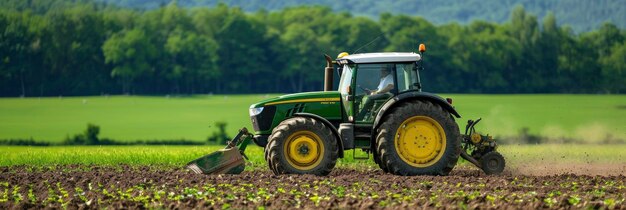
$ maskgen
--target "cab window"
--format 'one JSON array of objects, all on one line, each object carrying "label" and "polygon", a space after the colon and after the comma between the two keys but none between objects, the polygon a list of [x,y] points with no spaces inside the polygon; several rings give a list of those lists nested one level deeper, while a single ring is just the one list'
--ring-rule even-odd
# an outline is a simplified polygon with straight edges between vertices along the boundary
[{"label": "cab window", "polygon": [[383,104],[397,92],[396,87],[396,80],[394,74],[396,70],[395,64],[383,63],[381,64],[359,64],[356,71],[355,92],[355,99],[354,103],[355,111],[355,118],[356,122],[368,123],[373,121],[378,111]]},{"label": "cab window", "polygon": [[413,84],[417,84],[417,77],[416,72],[413,68],[415,67],[415,63],[406,63],[402,64],[396,64],[395,66],[397,78],[397,92],[400,93],[409,90],[414,90],[418,88]]}]

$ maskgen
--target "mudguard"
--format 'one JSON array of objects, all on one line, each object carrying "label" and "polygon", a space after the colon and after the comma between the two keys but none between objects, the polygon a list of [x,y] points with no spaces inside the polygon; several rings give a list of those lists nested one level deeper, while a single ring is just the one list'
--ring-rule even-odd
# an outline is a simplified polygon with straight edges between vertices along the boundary
[{"label": "mudguard", "polygon": [[[373,125],[373,128],[377,128],[377,127],[382,119],[382,117],[388,112],[386,111],[390,109],[401,102],[410,100],[414,99],[418,99],[430,101],[439,105],[456,117],[459,118],[461,117],[451,104],[450,104],[444,99],[437,95],[431,93],[415,91],[409,91],[397,95],[389,100],[385,102],[385,103],[378,112]],[[371,131],[373,132],[376,130],[374,129]]]},{"label": "mudguard", "polygon": [[309,113],[296,113],[292,115],[294,116],[298,116],[314,118],[314,119],[318,120],[323,123],[328,127],[330,128],[333,134],[336,138],[337,139],[339,148],[338,149],[338,157],[343,159],[344,155],[344,149],[343,142],[341,138],[337,129],[331,122],[324,118],[315,114]]}]

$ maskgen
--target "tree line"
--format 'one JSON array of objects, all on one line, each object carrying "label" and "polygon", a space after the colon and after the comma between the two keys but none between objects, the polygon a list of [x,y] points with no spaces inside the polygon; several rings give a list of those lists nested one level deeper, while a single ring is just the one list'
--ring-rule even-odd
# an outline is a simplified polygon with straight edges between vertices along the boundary
[{"label": "tree line", "polygon": [[188,94],[279,93],[321,90],[323,81],[324,53],[335,56],[341,52],[416,51],[419,43],[426,43],[428,50],[424,58],[426,69],[422,74],[424,90],[431,92],[476,93],[622,93],[626,91],[626,31],[606,22],[598,30],[577,34],[569,27],[559,26],[554,15],[548,14],[541,21],[520,6],[515,8],[510,15],[510,20],[503,24],[476,21],[463,25],[454,23],[435,26],[424,18],[386,13],[375,20],[342,12],[337,13],[326,7],[294,7],[272,12],[262,10],[249,14],[238,8],[220,4],[214,7],[181,8],[174,2],[152,10],[127,9],[80,1],[70,6],[32,9],[28,7],[0,9],[0,96],[37,96],[127,94]]},{"label": "tree line", "polygon": [[[517,5],[522,5],[528,11],[542,18],[550,11],[553,12],[560,24],[568,24],[576,32],[588,31],[596,28],[606,21],[614,22],[620,28],[626,27],[626,5],[623,0],[598,0],[588,1],[554,0],[545,1],[531,0],[517,0],[513,1],[493,0],[370,0],[350,0],[346,1],[326,0],[229,0],[223,2],[230,6],[240,6],[244,11],[253,12],[263,9],[271,11],[297,6],[308,5],[321,5],[330,7],[334,11],[342,12],[346,11],[356,15],[363,15],[376,19],[382,12],[390,12],[395,14],[418,15],[425,17],[432,23],[441,24],[452,22],[469,23],[473,20],[484,20],[502,23],[508,20],[511,10]],[[94,0],[98,2],[102,2],[123,7],[143,9],[153,9],[167,4],[173,0]],[[179,0],[178,5],[184,7],[215,6],[221,2],[213,0]]]}]

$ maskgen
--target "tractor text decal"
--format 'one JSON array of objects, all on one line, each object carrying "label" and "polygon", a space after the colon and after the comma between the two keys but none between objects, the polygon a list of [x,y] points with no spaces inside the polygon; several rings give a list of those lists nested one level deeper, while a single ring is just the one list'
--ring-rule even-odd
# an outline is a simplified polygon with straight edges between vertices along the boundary
[{"label": "tractor text decal", "polygon": [[303,111],[305,107],[305,104],[303,103],[298,103],[300,104],[296,104],[293,108],[287,110],[286,117],[289,117],[296,113],[299,113]]}]

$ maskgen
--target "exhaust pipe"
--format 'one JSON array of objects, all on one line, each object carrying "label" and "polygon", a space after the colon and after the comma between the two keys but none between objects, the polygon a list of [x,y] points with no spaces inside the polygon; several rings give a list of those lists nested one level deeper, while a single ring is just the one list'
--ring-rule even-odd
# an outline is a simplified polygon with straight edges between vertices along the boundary
[{"label": "exhaust pipe", "polygon": [[326,63],[324,81],[324,91],[332,91],[333,87],[333,72],[334,68],[333,67],[333,62],[329,55],[324,54],[325,60],[326,58]]}]

